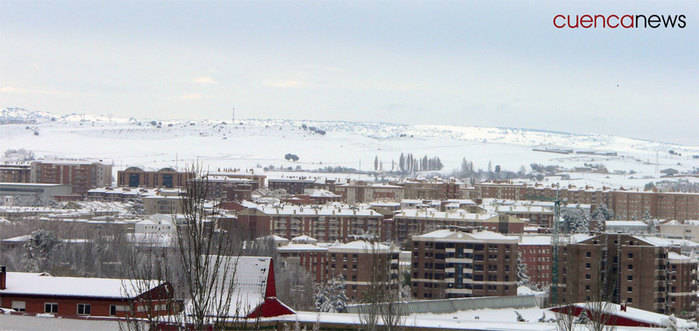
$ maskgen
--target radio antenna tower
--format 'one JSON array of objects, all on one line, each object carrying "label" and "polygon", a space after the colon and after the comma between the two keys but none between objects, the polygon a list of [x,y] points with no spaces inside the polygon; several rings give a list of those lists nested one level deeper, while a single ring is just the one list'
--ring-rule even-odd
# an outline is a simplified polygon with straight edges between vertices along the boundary
[{"label": "radio antenna tower", "polygon": [[553,219],[552,244],[552,282],[550,290],[551,296],[551,301],[553,305],[558,305],[558,301],[559,269],[559,247],[560,241],[559,236],[559,232],[560,204],[559,191],[557,188],[556,192],[556,196],[554,202],[554,215]]}]

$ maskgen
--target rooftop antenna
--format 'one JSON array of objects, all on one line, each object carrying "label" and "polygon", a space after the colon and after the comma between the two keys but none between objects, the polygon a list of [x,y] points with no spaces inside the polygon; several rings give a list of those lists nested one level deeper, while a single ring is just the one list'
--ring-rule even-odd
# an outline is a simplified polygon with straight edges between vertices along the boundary
[{"label": "rooftop antenna", "polygon": [[232,122],[235,123],[235,106],[233,106],[232,111]]}]

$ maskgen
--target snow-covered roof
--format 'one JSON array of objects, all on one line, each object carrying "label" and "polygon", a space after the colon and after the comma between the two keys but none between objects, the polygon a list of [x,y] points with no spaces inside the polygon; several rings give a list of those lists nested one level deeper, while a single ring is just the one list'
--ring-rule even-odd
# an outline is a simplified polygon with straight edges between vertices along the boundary
[{"label": "snow-covered roof", "polygon": [[643,241],[653,246],[662,247],[690,247],[694,248],[699,247],[699,243],[689,240],[683,239],[665,238],[650,236],[632,236],[635,238]]},{"label": "snow-covered roof", "polygon": [[318,198],[338,198],[342,195],[338,195],[330,191],[322,189],[305,189],[303,193],[309,195],[309,197]]},{"label": "snow-covered roof", "polygon": [[668,253],[668,259],[671,260],[675,260],[672,262],[689,262],[694,260],[690,257],[685,255],[679,254],[671,251],[669,252]]},{"label": "snow-covered roof", "polygon": [[[613,303],[606,303],[604,306],[605,312],[616,316],[649,324],[658,326],[662,326],[668,323],[670,316],[628,306],[622,311],[621,305]],[[678,327],[683,328],[689,328],[693,329],[697,327],[697,323],[684,319],[676,318]],[[586,303],[575,303],[574,306],[584,309],[588,306]]]},{"label": "snow-covered roof", "polygon": [[475,242],[481,242],[486,241],[490,242],[513,243],[517,243],[520,238],[513,236],[506,236],[500,233],[489,231],[479,231],[469,232],[455,231],[447,229],[440,229],[442,230],[437,230],[421,235],[416,235],[411,238],[414,240],[439,241],[452,242],[452,241]]},{"label": "snow-covered roof", "polygon": [[256,238],[256,240],[266,240],[270,239],[274,241],[275,243],[280,244],[288,243],[289,241],[288,239],[277,235],[269,235],[265,236]]},{"label": "snow-covered roof", "polygon": [[290,243],[279,247],[278,246],[277,251],[281,253],[288,252],[298,252],[319,251],[326,251],[329,249],[325,246],[319,246],[314,244],[298,243]]},{"label": "snow-covered roof", "polygon": [[313,207],[292,205],[274,206],[264,206],[258,205],[257,209],[266,214],[277,215],[300,215],[309,216],[313,215],[326,216],[382,216],[381,214],[371,209],[359,208],[355,208],[344,205],[341,206],[335,205],[311,206]]},{"label": "snow-covered roof", "polygon": [[[271,257],[259,257],[241,256],[239,257],[221,257],[219,266],[219,270],[216,274],[216,287],[224,287],[220,291],[224,295],[218,295],[216,300],[226,300],[228,291],[230,291],[230,305],[228,313],[231,316],[243,317],[247,316],[258,306],[264,302],[267,283],[272,261]],[[185,308],[185,313],[192,314],[192,309],[191,302],[187,302]],[[215,256],[204,257],[210,259],[209,265],[213,268],[215,264],[213,261]],[[217,303],[213,303],[210,307],[216,307],[221,306]],[[213,311],[209,314],[216,315]],[[231,285],[233,290],[229,290]]]},{"label": "snow-covered roof", "polygon": [[301,235],[291,239],[292,242],[295,243],[314,243],[318,242],[318,240],[307,235]]},{"label": "snow-covered roof", "polygon": [[608,227],[647,227],[648,225],[642,221],[635,221],[631,220],[625,221],[619,221],[609,220],[605,222],[605,226]]},{"label": "snow-covered roof", "polygon": [[553,209],[548,207],[542,206],[536,206],[530,205],[526,206],[518,205],[504,205],[495,207],[494,211],[501,213],[525,213],[548,214],[553,214]]},{"label": "snow-covered roof", "polygon": [[465,210],[459,209],[444,212],[430,209],[402,209],[394,215],[394,217],[401,218],[419,218],[441,220],[463,219],[470,220],[488,220],[494,217],[497,217],[497,214],[491,213],[485,213],[483,214],[466,212]]},{"label": "snow-covered roof", "polygon": [[372,243],[368,241],[360,240],[354,241],[342,244],[336,244],[329,246],[328,253],[339,252],[369,253],[376,252],[382,253],[391,252],[396,252],[400,251],[396,248],[393,248],[387,245],[379,243]]},{"label": "snow-covered roof", "polygon": [[52,296],[88,297],[97,298],[116,298],[120,299],[133,298],[142,293],[135,293],[133,288],[141,288],[145,285],[150,288],[154,288],[163,283],[155,280],[147,281],[138,281],[126,279],[93,278],[81,277],[56,277],[43,273],[7,272],[6,277],[6,289],[0,291],[0,295],[14,294],[19,295]]},{"label": "snow-covered roof", "polygon": [[396,202],[373,202],[369,204],[372,207],[396,207],[394,208],[400,207],[400,203]]},{"label": "snow-covered roof", "polygon": [[551,236],[549,235],[538,235],[534,236],[521,236],[520,241],[519,245],[521,246],[526,245],[551,245]]}]

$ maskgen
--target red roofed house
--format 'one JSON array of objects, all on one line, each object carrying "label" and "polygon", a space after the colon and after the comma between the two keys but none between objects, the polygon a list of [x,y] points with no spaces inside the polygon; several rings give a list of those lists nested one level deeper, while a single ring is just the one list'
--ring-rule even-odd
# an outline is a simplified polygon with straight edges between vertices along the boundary
[{"label": "red roofed house", "polygon": [[[54,277],[47,273],[6,272],[6,266],[0,266],[0,307],[30,314],[49,313],[58,316],[70,317],[93,316],[105,316],[124,317],[128,316],[141,317],[145,316],[147,311],[161,315],[168,314],[178,309],[174,304],[173,297],[173,288],[169,283],[156,281],[139,281],[135,285],[134,280],[78,277]],[[135,291],[141,287],[144,291]]]}]

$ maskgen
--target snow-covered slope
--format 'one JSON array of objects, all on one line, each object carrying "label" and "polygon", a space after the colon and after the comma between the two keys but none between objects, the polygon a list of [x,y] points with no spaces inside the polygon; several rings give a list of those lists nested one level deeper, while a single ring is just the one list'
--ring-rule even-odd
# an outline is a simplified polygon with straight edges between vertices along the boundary
[{"label": "snow-covered slope", "polygon": [[[0,126],[0,150],[24,148],[31,150],[38,156],[100,159],[114,163],[117,168],[135,165],[154,167],[183,165],[197,159],[212,168],[227,167],[251,168],[258,165],[293,166],[300,165],[311,169],[332,165],[340,165],[368,170],[372,168],[375,155],[383,162],[383,169],[390,169],[392,160],[397,161],[401,152],[419,155],[439,156],[445,165],[444,172],[457,168],[463,158],[473,161],[476,168],[486,169],[489,163],[514,171],[533,162],[568,167],[581,166],[586,163],[602,163],[610,170],[635,170],[640,185],[657,175],[657,170],[670,167],[680,170],[699,166],[699,160],[692,157],[699,154],[699,146],[685,146],[606,135],[578,135],[559,132],[521,129],[349,122],[339,121],[318,121],[246,119],[235,121],[145,120],[74,114],[61,116],[6,108],[2,114],[17,121],[24,118],[37,124],[5,124]],[[553,148],[605,152],[618,152],[618,156],[608,156],[536,152],[533,148]],[[618,178],[599,178],[589,174],[591,184],[617,185]],[[284,161],[283,156],[287,153],[297,154],[301,160],[296,163]]]}]

